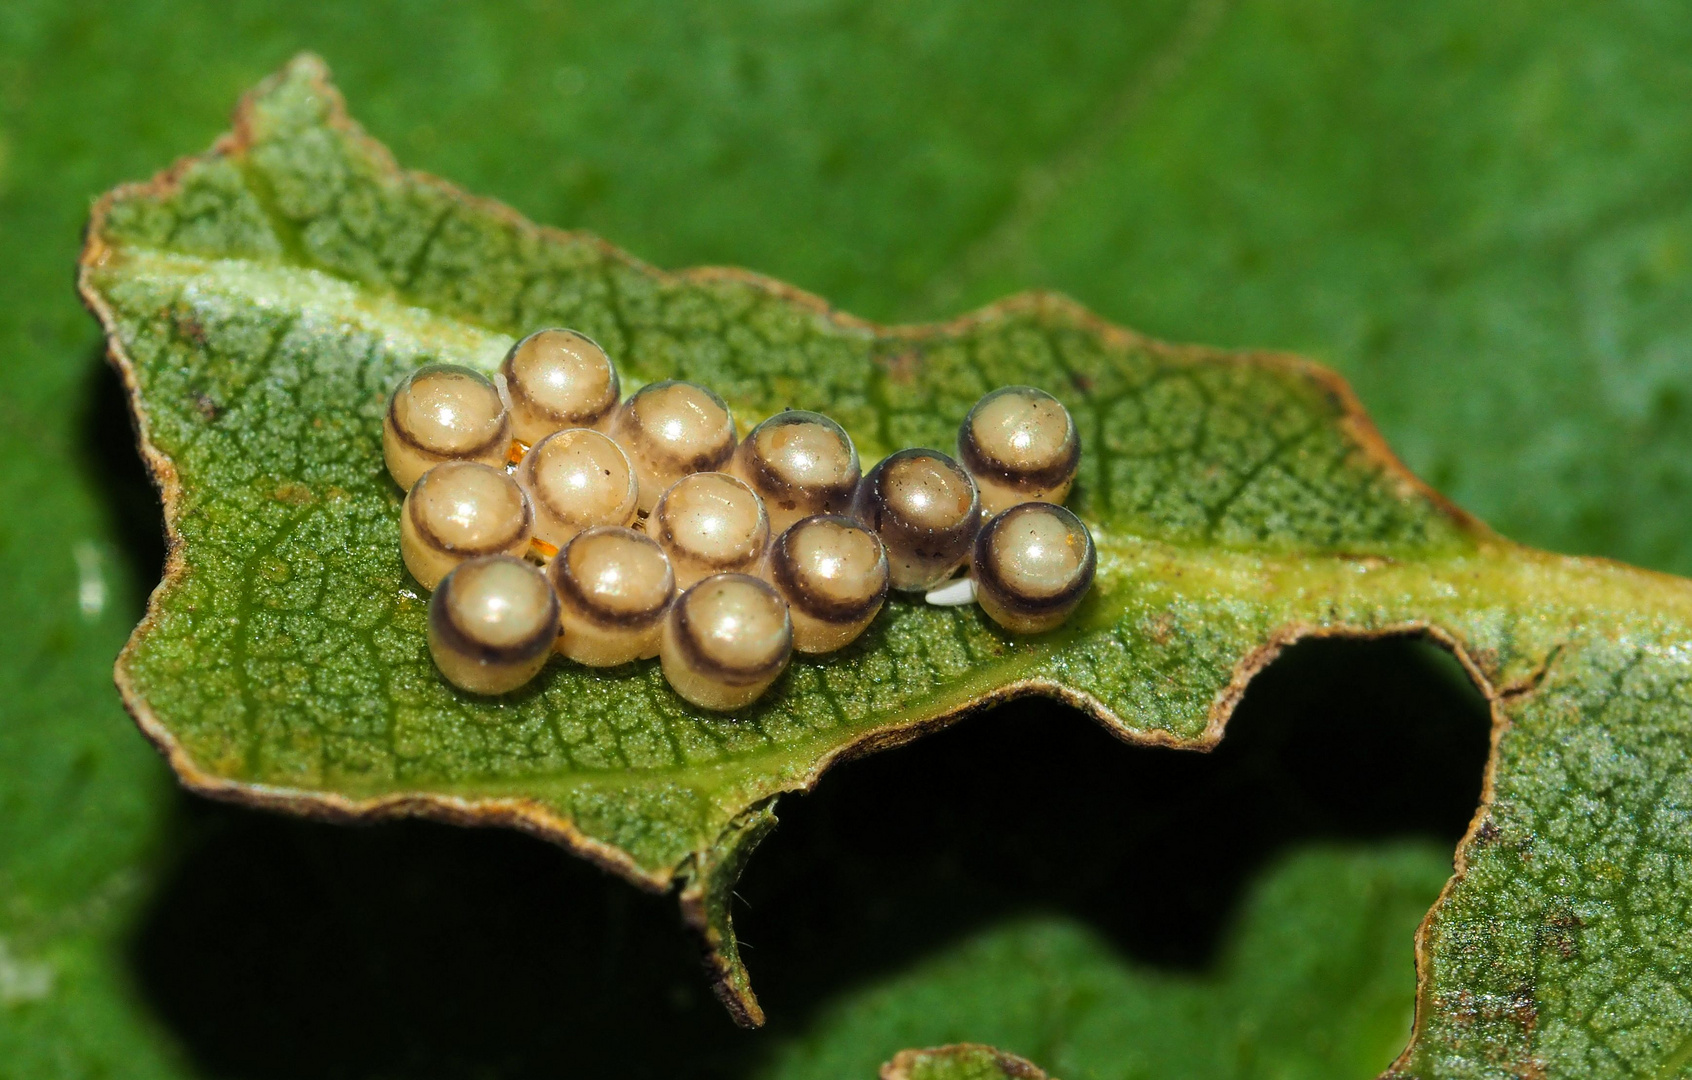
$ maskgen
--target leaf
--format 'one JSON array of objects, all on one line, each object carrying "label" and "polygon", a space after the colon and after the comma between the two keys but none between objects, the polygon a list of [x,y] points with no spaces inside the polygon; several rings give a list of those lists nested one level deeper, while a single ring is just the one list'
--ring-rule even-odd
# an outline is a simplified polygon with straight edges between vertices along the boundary
[{"label": "leaf", "polygon": [[1123,79],[1138,95],[1025,174],[1014,198],[914,295],[874,309],[897,318],[919,317],[1033,286],[1061,289],[1111,317],[1176,340],[1294,348],[1333,364],[1352,381],[1395,447],[1421,476],[1507,534],[1563,551],[1606,554],[1681,573],[1692,572],[1692,542],[1685,531],[1692,424],[1691,304],[1692,70],[1684,64],[1685,26],[1673,4],[1647,2],[1597,13],[1585,4],[1425,4],[1394,10],[1356,0],[1232,3],[1197,0],[1165,36],[1157,64],[1125,66]]},{"label": "leaf", "polygon": [[[1673,867],[1687,840],[1682,753],[1689,603],[1685,582],[1606,563],[1550,556],[1501,541],[1430,493],[1395,462],[1338,379],[1298,359],[1165,346],[1108,326],[1056,296],[1022,297],[945,326],[889,331],[851,319],[798,292],[734,271],[661,274],[588,237],[551,232],[395,166],[345,118],[318,62],[302,58],[248,99],[228,140],[149,185],[119,190],[97,207],[83,264],[83,293],[109,330],[165,500],[173,543],[166,580],[118,666],[128,705],[188,786],[228,799],[337,817],[408,813],[528,828],[656,889],[683,878],[692,916],[714,941],[720,994],[744,1022],[760,1016],[732,950],[726,889],[782,792],[804,788],[841,757],[895,744],[984,703],[1038,691],[1070,701],[1131,741],[1212,746],[1250,677],[1298,637],[1426,632],[1455,651],[1494,706],[1496,744],[1483,808],[1458,853],[1458,872],[1418,935],[1418,1026],[1403,1071],[1483,1075],[1576,1062],[1587,1072],[1678,1065],[1692,1020],[1649,1004],[1671,994],[1684,937]],[[747,418],[789,404],[827,409],[872,457],[905,444],[944,445],[969,402],[995,383],[1031,380],[1067,398],[1088,446],[1074,506],[1093,525],[1102,557],[1094,596],[1064,631],[1030,642],[1000,636],[975,613],[896,603],[862,647],[831,661],[799,664],[764,705],[731,721],[682,708],[651,670],[610,677],[552,667],[535,690],[498,705],[466,702],[439,684],[422,650],[421,607],[399,567],[393,523],[399,496],[381,473],[375,432],[383,395],[399,373],[430,357],[491,365],[515,333],[555,322],[597,335],[635,380],[679,375],[711,383]],[[1618,1036],[1586,1021],[1601,1006]]]},{"label": "leaf", "polygon": [[1176,973],[1125,963],[1108,939],[1076,920],[1048,915],[1016,920],[971,935],[884,981],[843,995],[802,1037],[787,1042],[760,1080],[868,1076],[887,1049],[967,1037],[1020,1055],[1060,1076],[1274,1077],[1316,1080],[1373,1075],[1404,1046],[1413,1017],[1401,980],[1407,940],[1449,871],[1449,854],[1419,842],[1366,849],[1315,844],[1267,868],[1216,964],[1202,973]]},{"label": "leaf", "polygon": [[880,1070],[880,1080],[1048,1080],[1047,1074],[1026,1060],[996,1049],[976,1044],[954,1044],[926,1050],[903,1050]]},{"label": "leaf", "polygon": [[[1118,111],[1119,92],[1162,63],[1184,14],[1208,3],[1074,4],[1058,19],[1026,5],[934,5],[919,15],[876,7],[734,4],[672,20],[627,3],[553,8],[494,5],[326,10],[263,3],[231,9],[178,4],[67,6],[24,2],[0,22],[0,245],[8,255],[0,391],[8,563],[38,570],[0,590],[0,617],[22,639],[44,645],[0,655],[0,894],[0,922],[26,963],[40,963],[61,911],[105,910],[82,965],[57,965],[53,996],[0,1014],[0,1061],[28,1042],[70,1076],[73,1046],[114,1057],[104,1024],[168,1039],[124,985],[137,905],[102,906],[104,878],[115,873],[144,905],[203,842],[109,689],[110,663],[156,578],[150,488],[132,502],[106,469],[133,453],[120,415],[102,452],[104,413],[86,416],[95,330],[64,281],[92,196],[210,138],[233,96],[295,47],[325,51],[365,120],[409,162],[501,197],[543,220],[586,225],[667,267],[720,260],[776,272],[862,314],[895,319],[953,313],[926,286],[1052,160],[1082,160],[1035,223],[1036,256],[973,278],[965,297],[1051,283],[1115,318],[1177,340],[1297,347],[1343,370],[1401,454],[1463,504],[1520,539],[1688,570],[1685,336],[1687,119],[1682,8],[1653,0],[1597,13],[1585,4],[1379,6],[1343,0],[1231,5],[1159,90]],[[94,622],[79,611],[77,542],[95,542],[112,600]],[[107,1011],[78,1013],[77,972],[97,970],[115,998]]]}]

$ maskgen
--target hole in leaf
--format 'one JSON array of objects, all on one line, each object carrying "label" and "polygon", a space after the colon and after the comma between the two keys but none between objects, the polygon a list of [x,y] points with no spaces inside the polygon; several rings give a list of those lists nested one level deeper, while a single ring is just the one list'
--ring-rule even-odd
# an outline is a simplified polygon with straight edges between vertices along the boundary
[{"label": "hole in leaf", "polygon": [[[1219,746],[1211,754],[1125,745],[1073,711],[1028,700],[827,775],[815,795],[778,804],[781,825],[759,850],[738,890],[748,901],[735,917],[739,936],[754,947],[748,962],[761,999],[772,1016],[809,1001],[811,989],[868,978],[980,926],[1030,912],[1058,912],[1089,922],[1131,960],[1164,970],[1197,971],[1210,967],[1252,878],[1286,851],[1311,842],[1426,838],[1454,849],[1478,806],[1491,722],[1485,701],[1450,654],[1419,637],[1378,640],[1311,640],[1293,647],[1254,680]],[[838,963],[832,977],[818,977],[817,964]],[[1405,940],[1405,972],[1410,972],[1411,941]]]},{"label": "hole in leaf", "polygon": [[[1281,854],[1309,841],[1429,838],[1452,847],[1476,808],[1488,744],[1488,710],[1452,659],[1430,643],[1405,639],[1301,643],[1257,678],[1218,749],[1210,755],[1125,746],[1073,711],[1041,701],[1021,702],[829,774],[815,794],[780,803],[781,825],[752,860],[737,916],[755,983],[773,1022],[764,1034],[737,1031],[708,992],[670,898],[645,895],[546,845],[515,835],[410,822],[362,828],[314,824],[185,798],[179,865],[161,889],[132,946],[134,970],[151,1005],[205,1071],[225,1077],[745,1076],[788,1036],[807,1033],[833,1002],[975,931],[1026,913],[1061,913],[1094,926],[1130,963],[1153,970],[1199,971],[1211,964],[1253,880]],[[1401,962],[1406,1002],[1414,986],[1408,937]]]},{"label": "hole in leaf", "polygon": [[138,619],[146,597],[162,577],[166,545],[161,501],[137,450],[135,431],[121,378],[106,360],[102,345],[92,350],[82,392],[82,405],[77,425],[78,466],[101,496],[120,557],[127,562],[125,581],[132,582],[136,592],[125,598]]}]

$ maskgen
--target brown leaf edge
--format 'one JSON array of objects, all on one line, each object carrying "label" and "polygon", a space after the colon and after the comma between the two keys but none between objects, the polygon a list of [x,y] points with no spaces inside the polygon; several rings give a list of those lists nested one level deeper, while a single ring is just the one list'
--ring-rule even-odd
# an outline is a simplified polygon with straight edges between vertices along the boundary
[{"label": "brown leaf edge", "polygon": [[[776,823],[772,798],[737,817],[712,844],[667,871],[646,871],[620,849],[590,837],[539,801],[522,798],[472,799],[418,792],[353,799],[337,793],[237,782],[202,771],[140,695],[130,679],[129,664],[138,642],[154,623],[160,596],[185,573],[177,520],[182,484],[173,462],[152,443],[135,370],[117,334],[117,320],[94,286],[93,276],[114,255],[102,232],[113,202],[121,198],[167,198],[186,171],[204,159],[242,156],[251,147],[253,103],[285,79],[303,75],[329,103],[328,124],[371,156],[385,175],[432,186],[453,199],[499,217],[538,240],[592,244],[607,258],[660,280],[686,282],[730,281],[780,298],[843,328],[914,342],[958,333],[1009,314],[1035,312],[1060,318],[1118,347],[1146,350],[1178,364],[1244,364],[1302,378],[1329,397],[1356,449],[1396,482],[1401,497],[1425,499],[1477,542],[1499,542],[1497,534],[1414,475],[1394,454],[1342,376],[1306,358],[1278,352],[1231,352],[1160,342],[1106,321],[1063,294],[1041,291],[1018,294],[945,322],[888,328],[837,310],[819,296],[738,267],[699,267],[671,273],[649,265],[594,235],[533,224],[499,201],[468,193],[437,177],[400,168],[388,150],[353,121],[321,58],[305,52],[242,96],[232,116],[232,129],[203,154],[183,157],[148,181],[121,185],[94,204],[77,264],[77,292],[106,335],[108,358],[124,384],[139,453],[162,498],[168,552],[161,580],[150,596],[146,613],[115,662],[114,682],[137,727],[165,758],[184,787],[208,798],[342,824],[413,816],[458,825],[514,828],[562,847],[643,888],[659,894],[676,888],[684,920],[699,933],[714,991],[739,1025],[757,1028],[764,1019],[734,942],[730,905],[732,885],[755,846]],[[1378,638],[1422,634],[1454,653],[1492,709],[1491,746],[1479,807],[1456,851],[1455,872],[1416,934],[1417,1010],[1414,1032],[1423,1028],[1426,968],[1423,935],[1428,919],[1466,872],[1465,850],[1493,800],[1497,743],[1507,722],[1500,703],[1513,688],[1496,689],[1457,639],[1426,622],[1368,630],[1288,623],[1238,662],[1230,681],[1211,705],[1204,733],[1195,740],[1133,729],[1102,701],[1045,678],[1020,679],[951,709],[887,724],[826,756],[786,790],[811,791],[826,771],[841,762],[906,743],[990,707],[1022,697],[1044,696],[1076,708],[1128,743],[1204,751],[1214,748],[1251,680],[1289,646],[1308,637]]]},{"label": "brown leaf edge", "polygon": [[911,1080],[919,1063],[937,1058],[970,1059],[987,1058],[1007,1080],[1058,1080],[1024,1058],[983,1044],[960,1043],[925,1049],[908,1049],[899,1052],[879,1070],[879,1080]]}]

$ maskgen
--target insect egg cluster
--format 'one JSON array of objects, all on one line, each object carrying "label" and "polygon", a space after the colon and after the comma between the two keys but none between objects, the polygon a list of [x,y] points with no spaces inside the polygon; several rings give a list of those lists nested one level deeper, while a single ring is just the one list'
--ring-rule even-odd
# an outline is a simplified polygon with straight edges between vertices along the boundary
[{"label": "insect egg cluster", "polygon": [[766,419],[741,439],[729,406],[710,388],[684,381],[650,382],[623,399],[618,371],[600,345],[574,330],[546,328],[513,345],[494,377],[450,363],[425,365],[403,379],[390,397],[382,426],[387,471],[406,492],[400,523],[401,558],[417,581],[430,591],[427,646],[443,678],[470,693],[504,694],[535,678],[553,652],[586,666],[607,667],[656,657],[671,688],[706,710],[735,711],[757,700],[785,670],[794,652],[823,655],[848,645],[870,626],[892,590],[924,594],[967,570],[967,588],[990,619],[1015,634],[1049,631],[1065,621],[1091,587],[1097,557],[1087,526],[1061,505],[1079,469],[1079,439],[1070,413],[1055,398],[1031,387],[1006,387],[981,398],[960,427],[956,459],[933,449],[901,449],[863,473],[855,446],[840,425],[818,413],[791,409]]}]

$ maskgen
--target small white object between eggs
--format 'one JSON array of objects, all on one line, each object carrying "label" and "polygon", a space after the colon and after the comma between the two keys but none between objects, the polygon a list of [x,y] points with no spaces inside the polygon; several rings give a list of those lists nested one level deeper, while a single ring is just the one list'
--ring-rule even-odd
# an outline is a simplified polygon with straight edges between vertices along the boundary
[{"label": "small white object between eggs", "polygon": [[964,606],[975,602],[975,583],[973,578],[965,577],[949,581],[925,594],[925,600],[929,605],[946,607],[955,606]]}]

